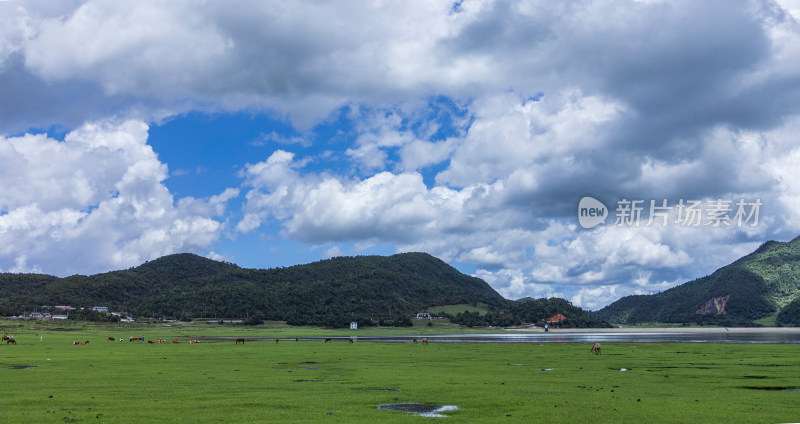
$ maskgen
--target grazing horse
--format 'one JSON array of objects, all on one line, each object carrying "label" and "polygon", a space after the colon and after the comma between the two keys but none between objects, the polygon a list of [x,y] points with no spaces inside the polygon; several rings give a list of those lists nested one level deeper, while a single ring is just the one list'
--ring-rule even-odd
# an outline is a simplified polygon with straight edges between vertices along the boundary
[{"label": "grazing horse", "polygon": [[415,345],[418,341],[418,340],[417,338],[413,338],[413,342]]},{"label": "grazing horse", "polygon": [[354,339],[352,337],[350,338],[349,339],[349,343],[352,343],[350,344],[354,343]]},{"label": "grazing horse", "polygon": [[275,338],[275,342],[278,343],[279,342],[279,338]]},{"label": "grazing horse", "polygon": [[2,337],[2,341],[7,341],[11,339],[9,336],[5,335],[3,336]]},{"label": "grazing horse", "polygon": [[421,343],[425,345],[429,344],[428,343],[428,342],[427,338],[423,338]]},{"label": "grazing horse", "polygon": [[74,345],[83,345],[83,342],[78,341],[74,341],[73,344]]},{"label": "grazing horse", "polygon": [[7,344],[11,344],[16,345],[17,343],[18,342],[14,339],[12,338],[8,338],[10,339],[7,339]]},{"label": "grazing horse", "polygon": [[332,342],[332,339],[330,338],[325,338],[324,343]]},{"label": "grazing horse", "polygon": [[157,343],[165,343],[168,341],[165,339],[158,339]]},{"label": "grazing horse", "polygon": [[245,339],[243,338],[238,338],[235,340],[235,344],[237,344],[241,342],[243,344],[245,343]]},{"label": "grazing horse", "polygon": [[108,337],[108,341],[112,341],[113,342],[117,340],[113,337]]},{"label": "grazing horse", "polygon": [[141,341],[142,339],[142,337],[133,337],[129,340],[130,342],[135,341]]},{"label": "grazing horse", "polygon": [[152,340],[148,340],[147,342],[148,344],[152,344],[156,343],[156,342]]},{"label": "grazing horse", "polygon": [[590,354],[594,355],[595,354],[601,354],[601,347],[600,343],[594,343],[590,351]]},{"label": "grazing horse", "polygon": [[201,343],[197,340],[193,339],[191,341],[190,339],[188,343],[192,344],[197,343]]},{"label": "grazing horse", "polygon": [[173,343],[179,343],[181,342],[177,339],[175,339],[174,338]]}]

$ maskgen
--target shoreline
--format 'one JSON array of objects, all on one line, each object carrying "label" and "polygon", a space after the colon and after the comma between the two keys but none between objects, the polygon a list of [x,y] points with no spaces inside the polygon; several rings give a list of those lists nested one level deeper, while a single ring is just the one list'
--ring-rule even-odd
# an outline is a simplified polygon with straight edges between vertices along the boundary
[{"label": "shoreline", "polygon": [[[624,328],[587,328],[549,329],[548,333],[630,333],[634,334],[639,333],[800,333],[800,327],[697,327],[643,327],[633,328],[628,327]],[[504,329],[504,331],[526,333],[545,333],[543,327],[532,328]]]}]

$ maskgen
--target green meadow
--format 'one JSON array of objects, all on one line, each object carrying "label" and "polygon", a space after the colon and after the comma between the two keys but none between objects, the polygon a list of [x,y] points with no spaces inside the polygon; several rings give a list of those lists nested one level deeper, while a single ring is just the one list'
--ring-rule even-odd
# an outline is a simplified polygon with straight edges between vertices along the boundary
[{"label": "green meadow", "polygon": [[[239,422],[426,422],[441,420],[456,422],[800,422],[800,345],[740,344],[603,343],[601,355],[589,355],[590,345],[581,343],[465,344],[432,343],[428,345],[405,343],[294,341],[294,337],[345,337],[352,332],[280,326],[173,325],[94,325],[83,323],[40,324],[29,322],[0,321],[0,331],[14,336],[18,345],[0,345],[0,378],[4,382],[0,405],[0,423],[86,422]],[[457,406],[443,418],[422,417],[399,411],[379,409],[380,404],[411,403]],[[410,329],[368,329],[375,333],[436,331],[436,327],[417,327]],[[168,339],[166,344],[129,343],[130,336]],[[232,342],[234,338],[281,338],[280,342]],[[227,338],[231,341],[210,341],[188,345],[188,338]],[[90,340],[89,344],[75,346],[72,342]],[[177,337],[182,343],[170,343]]]}]

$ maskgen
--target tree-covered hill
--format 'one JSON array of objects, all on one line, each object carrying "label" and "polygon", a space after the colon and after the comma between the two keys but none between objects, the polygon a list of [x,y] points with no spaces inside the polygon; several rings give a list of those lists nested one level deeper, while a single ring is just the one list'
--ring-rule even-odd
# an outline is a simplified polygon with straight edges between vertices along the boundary
[{"label": "tree-covered hill", "polygon": [[691,281],[657,294],[629,296],[623,298],[598,311],[598,316],[611,322],[624,323],[660,322],[730,325],[755,325],[754,321],[777,313],[777,323],[783,325],[800,325],[800,316],[794,311],[800,308],[800,236],[789,242],[768,241],[761,245],[756,251],[716,271],[710,275]]},{"label": "tree-covered hill", "polygon": [[340,325],[344,322],[405,316],[435,305],[481,302],[499,308],[505,306],[507,301],[482,280],[462,274],[442,261],[424,253],[406,253],[386,257],[376,256],[340,257],[304,265],[264,270],[241,268],[232,264],[215,261],[191,254],[170,255],[130,269],[89,276],[76,275],[65,278],[28,274],[0,274],[0,313],[9,314],[32,310],[42,305],[107,306],[112,310],[127,311],[139,316],[210,317],[254,317],[258,319],[284,320],[299,324]]},{"label": "tree-covered hill", "polygon": [[[545,298],[535,299],[527,297],[510,303],[508,307],[502,310],[489,312],[482,314],[475,312],[464,312],[449,316],[452,322],[470,326],[481,326],[490,325],[507,327],[525,324],[550,325],[556,328],[605,328],[612,327],[609,323],[576,306],[572,305],[569,301],[559,298]],[[554,322],[547,322],[559,314],[564,318]]]},{"label": "tree-covered hill", "polygon": [[[432,306],[465,304],[484,304],[489,312],[479,320],[482,325],[508,325],[539,322],[559,312],[568,318],[561,326],[598,326],[607,324],[592,318],[584,311],[561,299],[544,299],[527,302],[512,302],[503,298],[483,280],[465,275],[438,259],[425,253],[405,253],[387,257],[379,256],[340,257],[297,266],[269,269],[247,269],[228,263],[215,261],[192,254],[179,254],[163,257],[129,269],[88,276],[76,275],[65,278],[32,274],[0,274],[0,314],[11,315],[41,309],[43,305],[65,305],[80,307],[106,306],[112,311],[127,312],[136,316],[155,317],[171,316],[180,319],[204,317],[244,318],[248,321],[277,320],[299,325],[308,324],[340,327],[354,320],[365,326],[379,322],[410,323],[409,317]],[[468,325],[477,323],[470,316],[454,317],[454,321]]]}]

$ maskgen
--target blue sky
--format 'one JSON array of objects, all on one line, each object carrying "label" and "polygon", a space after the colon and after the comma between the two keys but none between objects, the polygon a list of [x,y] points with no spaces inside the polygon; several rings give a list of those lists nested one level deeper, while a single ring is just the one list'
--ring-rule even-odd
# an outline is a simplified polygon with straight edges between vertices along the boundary
[{"label": "blue sky", "polygon": [[[568,3],[547,1],[269,2],[110,2],[91,0],[52,2],[0,0],[0,263],[0,272],[39,272],[62,276],[120,270],[170,253],[189,252],[254,268],[286,266],[337,256],[424,251],[486,281],[506,298],[558,296],[594,310],[626,295],[657,292],[704,275],[752,251],[768,239],[788,241],[800,234],[800,6],[796,0],[727,2],[589,0]],[[587,230],[578,221],[578,202],[588,195],[608,208],[607,222]],[[642,222],[616,225],[619,211],[629,200],[642,200]],[[737,202],[758,203],[758,222],[734,223]],[[665,225],[649,224],[650,201],[668,204]],[[702,217],[695,225],[681,220],[683,203],[697,200]]]}]

